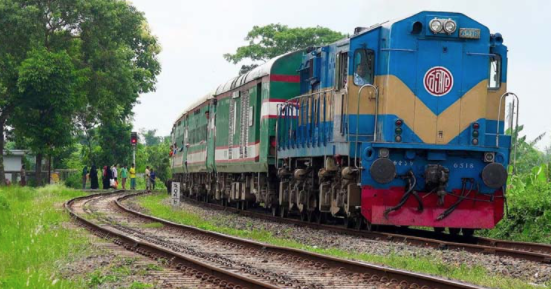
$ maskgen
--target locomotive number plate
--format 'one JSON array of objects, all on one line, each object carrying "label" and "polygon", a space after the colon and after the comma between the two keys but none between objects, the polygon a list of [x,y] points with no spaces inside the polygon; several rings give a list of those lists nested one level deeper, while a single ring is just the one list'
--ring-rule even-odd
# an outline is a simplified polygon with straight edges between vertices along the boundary
[{"label": "locomotive number plate", "polygon": [[460,38],[476,39],[480,39],[480,29],[474,28],[460,28],[459,35]]}]

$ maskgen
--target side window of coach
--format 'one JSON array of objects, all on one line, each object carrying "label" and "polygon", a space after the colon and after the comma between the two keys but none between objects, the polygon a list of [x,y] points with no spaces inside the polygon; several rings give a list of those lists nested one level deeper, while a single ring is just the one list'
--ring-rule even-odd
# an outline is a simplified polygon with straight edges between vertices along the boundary
[{"label": "side window of coach", "polygon": [[367,84],[374,84],[374,51],[365,49],[357,49],[354,54],[354,85],[361,86]]},{"label": "side window of coach", "polygon": [[501,56],[499,55],[495,55],[490,57],[489,62],[489,74],[488,89],[499,89],[501,85]]}]

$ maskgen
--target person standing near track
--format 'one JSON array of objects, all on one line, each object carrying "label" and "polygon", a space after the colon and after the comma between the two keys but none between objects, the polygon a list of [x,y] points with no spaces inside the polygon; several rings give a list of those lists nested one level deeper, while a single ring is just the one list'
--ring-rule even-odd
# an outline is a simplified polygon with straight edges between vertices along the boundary
[{"label": "person standing near track", "polygon": [[156,176],[154,171],[152,167],[150,173],[150,188],[151,190],[155,190],[155,180]]},{"label": "person standing near track", "polygon": [[135,190],[136,188],[136,175],[135,164],[133,163],[129,171],[130,178],[130,182],[131,190]]},{"label": "person standing near track", "polygon": [[113,165],[112,170],[112,177],[115,181],[115,182],[119,181],[117,180],[118,174],[117,169],[117,165]]},{"label": "person standing near track", "polygon": [[122,185],[122,189],[125,190],[126,190],[126,187],[125,187],[128,174],[128,170],[126,165],[125,164],[121,170]]},{"label": "person standing near track", "polygon": [[102,179],[103,187],[104,190],[108,190],[110,185],[110,179],[111,171],[109,167],[108,166],[104,166],[102,175],[103,175]]},{"label": "person standing near track", "polygon": [[88,174],[88,170],[87,166],[84,166],[83,170],[82,171],[82,188],[83,190],[87,187],[86,186]]},{"label": "person standing near track", "polygon": [[150,190],[150,173],[149,166],[146,166],[145,173],[146,189],[146,190]]},{"label": "person standing near track", "polygon": [[90,172],[90,186],[92,190],[95,190],[99,188],[97,172],[97,169],[95,164],[92,164],[92,166]]}]

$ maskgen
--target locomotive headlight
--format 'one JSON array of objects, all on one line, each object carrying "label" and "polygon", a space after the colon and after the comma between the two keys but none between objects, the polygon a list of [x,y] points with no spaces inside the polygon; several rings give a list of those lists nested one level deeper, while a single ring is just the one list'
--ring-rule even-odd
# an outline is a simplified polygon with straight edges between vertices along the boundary
[{"label": "locomotive headlight", "polygon": [[443,28],[442,22],[438,19],[435,18],[429,22],[429,26],[431,31],[436,34],[437,33],[441,32]]},{"label": "locomotive headlight", "polygon": [[388,158],[389,156],[389,150],[386,148],[381,148],[379,151],[379,157],[382,158]]},{"label": "locomotive headlight", "polygon": [[451,34],[455,32],[457,28],[457,26],[456,22],[450,19],[449,19],[445,22],[444,27],[444,29],[446,33]]}]

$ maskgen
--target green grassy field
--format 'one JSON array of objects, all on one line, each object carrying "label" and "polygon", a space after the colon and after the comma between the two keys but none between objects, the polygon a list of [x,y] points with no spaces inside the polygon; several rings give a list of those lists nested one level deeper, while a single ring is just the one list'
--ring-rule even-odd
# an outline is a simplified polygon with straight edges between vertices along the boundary
[{"label": "green grassy field", "polygon": [[138,198],[138,203],[148,211],[152,215],[179,223],[196,227],[207,230],[250,239],[276,245],[301,249],[309,251],[343,258],[360,260],[392,267],[402,269],[450,278],[493,288],[541,288],[529,284],[521,280],[500,276],[490,275],[486,269],[482,267],[471,267],[460,264],[454,265],[446,264],[428,258],[420,257],[406,257],[395,254],[391,254],[387,256],[381,256],[371,255],[335,249],[325,249],[315,248],[289,239],[285,239],[273,236],[271,232],[262,230],[242,230],[226,227],[217,226],[210,220],[206,220],[195,214],[180,210],[175,210],[169,205],[163,202],[167,197],[165,193],[142,196]]},{"label": "green grassy field", "polygon": [[16,187],[0,188],[0,288],[81,288],[82,282],[63,280],[58,272],[63,265],[80,256],[88,254],[88,242],[84,233],[66,227],[70,219],[62,207],[62,203],[67,200],[85,194],[80,192],[60,186],[49,186],[41,189]]}]

